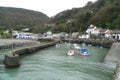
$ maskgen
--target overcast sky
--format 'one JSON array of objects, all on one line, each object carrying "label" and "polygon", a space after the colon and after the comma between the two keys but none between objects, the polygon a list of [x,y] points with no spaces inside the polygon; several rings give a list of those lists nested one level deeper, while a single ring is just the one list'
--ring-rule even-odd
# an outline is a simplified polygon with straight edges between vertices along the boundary
[{"label": "overcast sky", "polygon": [[91,1],[95,2],[97,0],[0,0],[0,6],[10,7],[14,7],[28,9],[38,11],[43,13],[50,17],[55,15],[60,12],[64,10],[69,9],[75,8],[82,7],[89,1]]}]

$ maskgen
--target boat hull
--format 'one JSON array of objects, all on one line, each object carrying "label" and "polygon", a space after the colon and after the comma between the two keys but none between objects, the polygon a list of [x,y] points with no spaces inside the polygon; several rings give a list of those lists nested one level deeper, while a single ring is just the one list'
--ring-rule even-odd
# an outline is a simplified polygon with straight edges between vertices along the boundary
[{"label": "boat hull", "polygon": [[72,56],[76,53],[72,50],[69,50],[67,54],[67,55]]},{"label": "boat hull", "polygon": [[80,55],[83,56],[88,56],[89,54],[87,49],[81,49],[80,51]]}]

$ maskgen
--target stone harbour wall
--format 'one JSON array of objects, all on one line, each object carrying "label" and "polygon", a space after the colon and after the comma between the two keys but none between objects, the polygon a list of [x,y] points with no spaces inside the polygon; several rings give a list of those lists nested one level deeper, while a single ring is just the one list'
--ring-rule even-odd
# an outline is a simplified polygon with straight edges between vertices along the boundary
[{"label": "stone harbour wall", "polygon": [[119,59],[120,61],[120,43],[118,42],[114,43],[113,44],[105,57],[104,60],[105,63],[116,63]]},{"label": "stone harbour wall", "polygon": [[19,67],[20,65],[20,58],[19,60],[20,56],[27,54],[30,54],[35,52],[41,49],[51,46],[55,45],[57,42],[58,41],[54,41],[54,42],[44,44],[31,46],[29,47],[24,47],[20,49],[16,49],[12,51],[11,51],[6,54],[5,55],[4,61],[5,67],[11,68],[15,67]]},{"label": "stone harbour wall", "polygon": [[73,43],[79,43],[80,44],[85,43],[86,44],[90,44],[94,46],[100,46],[108,48],[110,48],[114,42],[117,42],[113,40],[99,40],[95,39],[97,40],[89,39],[62,39],[62,41],[66,42],[70,42],[71,41]]},{"label": "stone harbour wall", "polygon": [[120,80],[120,59],[117,63],[117,65],[113,76],[113,80]]}]

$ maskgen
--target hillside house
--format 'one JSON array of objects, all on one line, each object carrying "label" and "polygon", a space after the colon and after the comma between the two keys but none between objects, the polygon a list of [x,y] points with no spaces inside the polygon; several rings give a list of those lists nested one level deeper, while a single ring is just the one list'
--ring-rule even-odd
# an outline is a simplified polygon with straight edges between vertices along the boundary
[{"label": "hillside house", "polygon": [[112,34],[113,39],[115,39],[119,41],[120,41],[120,31],[113,31]]},{"label": "hillside house", "polygon": [[48,38],[52,38],[52,31],[47,31],[46,34],[47,39]]},{"label": "hillside house", "polygon": [[113,39],[120,40],[120,31],[116,30],[118,31],[115,31],[107,29],[108,30],[103,31],[105,32],[100,34],[104,35],[105,38]]},{"label": "hillside house", "polygon": [[16,38],[19,39],[33,39],[34,38],[33,33],[30,33],[20,32],[16,34]]},{"label": "hillside house", "polygon": [[64,39],[68,37],[68,34],[65,32],[61,32],[60,35],[60,39]]},{"label": "hillside house", "polygon": [[108,38],[112,38],[112,30],[107,29],[104,33],[104,37]]},{"label": "hillside house", "polygon": [[95,25],[91,24],[86,31],[86,33],[91,34],[93,34],[97,36],[100,34],[100,30],[103,28],[97,28]]},{"label": "hillside house", "polygon": [[79,36],[79,32],[75,32],[71,34],[73,35],[71,36],[73,39],[77,39]]}]

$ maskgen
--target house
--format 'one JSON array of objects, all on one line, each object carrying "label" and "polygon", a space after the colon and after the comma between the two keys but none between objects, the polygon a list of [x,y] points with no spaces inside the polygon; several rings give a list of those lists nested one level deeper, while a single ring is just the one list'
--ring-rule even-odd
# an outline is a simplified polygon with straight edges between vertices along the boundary
[{"label": "house", "polygon": [[120,41],[120,31],[118,30],[113,31],[111,32],[111,36],[112,38],[117,40]]},{"label": "house", "polygon": [[75,32],[71,34],[73,35],[71,36],[74,40],[75,39],[79,37],[79,32]]},{"label": "house", "polygon": [[119,30],[115,30],[115,31],[107,29],[107,30],[104,31],[104,34],[102,31],[101,35],[102,35],[106,38],[111,39],[120,40],[120,31]]},{"label": "house", "polygon": [[33,39],[34,37],[33,38],[33,33],[20,32],[19,31],[16,35],[16,38],[19,39]]},{"label": "house", "polygon": [[47,39],[48,38],[52,38],[52,31],[47,31],[46,34]]},{"label": "house", "polygon": [[60,35],[60,39],[64,39],[69,36],[68,35],[66,32],[61,32]]},{"label": "house", "polygon": [[104,33],[104,37],[108,38],[112,38],[112,30],[107,29]]},{"label": "house", "polygon": [[39,38],[43,37],[43,34],[40,33],[36,36]]},{"label": "house", "polygon": [[101,29],[100,32],[99,36],[104,37],[105,37],[105,33],[106,29]]},{"label": "house", "polygon": [[86,33],[91,34],[93,34],[97,36],[100,34],[100,30],[103,28],[97,28],[95,25],[91,24],[86,31]]},{"label": "house", "polygon": [[60,34],[54,34],[51,36],[55,39],[59,39],[60,38]]}]

